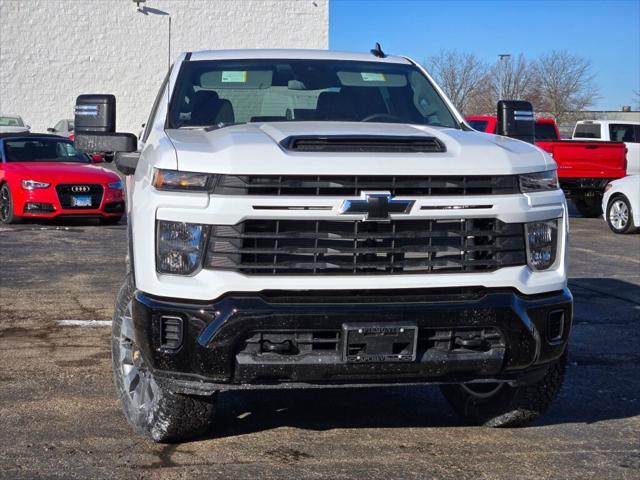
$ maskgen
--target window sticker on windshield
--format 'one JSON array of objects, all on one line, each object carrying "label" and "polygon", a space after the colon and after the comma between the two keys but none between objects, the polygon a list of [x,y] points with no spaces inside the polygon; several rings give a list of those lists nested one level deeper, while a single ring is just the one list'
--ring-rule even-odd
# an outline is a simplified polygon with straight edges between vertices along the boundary
[{"label": "window sticker on windshield", "polygon": [[380,73],[366,72],[361,72],[361,77],[363,81],[385,82],[386,80],[384,74]]},{"label": "window sticker on windshield", "polygon": [[247,80],[247,71],[223,71],[222,74],[221,81],[224,83],[245,83]]}]

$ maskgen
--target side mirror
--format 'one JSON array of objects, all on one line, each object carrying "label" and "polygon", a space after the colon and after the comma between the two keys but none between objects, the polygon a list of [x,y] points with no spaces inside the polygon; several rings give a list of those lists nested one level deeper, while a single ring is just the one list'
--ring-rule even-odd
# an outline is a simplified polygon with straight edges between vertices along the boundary
[{"label": "side mirror", "polygon": [[101,163],[105,161],[103,155],[96,153],[90,155],[91,159],[93,163]]},{"label": "side mirror", "polygon": [[116,101],[115,96],[108,94],[90,94],[77,96],[74,121],[75,145],[76,149],[85,153],[102,152],[135,152],[137,148],[137,139],[135,135],[130,133],[116,133]]},{"label": "side mirror", "polygon": [[521,140],[530,143],[534,143],[534,114],[532,105],[529,101],[511,100],[499,100],[497,106],[497,134]]},{"label": "side mirror", "polygon": [[56,132],[55,128],[49,127],[51,128],[47,128],[47,132],[51,133],[55,133]]}]

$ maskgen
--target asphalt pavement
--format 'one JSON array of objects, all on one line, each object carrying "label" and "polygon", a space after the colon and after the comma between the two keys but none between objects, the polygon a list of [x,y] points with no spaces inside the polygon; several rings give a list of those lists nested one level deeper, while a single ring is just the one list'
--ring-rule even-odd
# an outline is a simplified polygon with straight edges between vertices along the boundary
[{"label": "asphalt pavement", "polygon": [[[0,226],[0,478],[210,478],[255,479],[298,478],[363,479],[510,479],[523,478],[640,479],[640,234],[622,236],[611,233],[601,219],[572,218],[570,238],[570,286],[576,302],[567,379],[559,397],[544,417],[525,429],[496,429],[466,426],[453,414],[435,387],[423,387],[229,392],[221,395],[216,428],[202,440],[176,445],[158,445],[134,434],[124,419],[115,395],[110,364],[109,327],[103,324],[111,318],[115,294],[125,272],[126,225],[102,226],[92,223],[49,223]],[[98,320],[91,327],[81,327],[58,323],[67,320]]]}]

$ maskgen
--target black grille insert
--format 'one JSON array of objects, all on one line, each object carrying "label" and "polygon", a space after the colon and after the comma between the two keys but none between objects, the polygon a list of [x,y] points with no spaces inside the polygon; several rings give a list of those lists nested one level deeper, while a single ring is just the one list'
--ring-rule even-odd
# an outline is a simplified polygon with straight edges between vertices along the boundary
[{"label": "black grille insert", "polygon": [[[67,209],[98,209],[101,205],[103,193],[103,187],[98,184],[61,184],[56,186],[56,190],[62,208]],[[91,196],[91,205],[78,206],[73,204],[72,197],[82,197]]]},{"label": "black grille insert", "polygon": [[213,194],[226,195],[265,195],[274,196],[287,195],[310,196],[358,196],[364,191],[387,191],[396,196],[410,195],[423,196],[436,196],[499,195],[520,193],[516,175],[488,176],[305,176],[287,175],[283,176],[273,175],[220,175],[213,189]]},{"label": "black grille insert", "polygon": [[503,267],[525,264],[525,248],[522,224],[508,224],[495,219],[448,219],[444,220],[397,220],[381,222],[311,220],[248,220],[234,226],[211,226],[210,237],[205,267],[217,270],[230,270],[248,274],[342,274],[347,275],[370,274],[414,274],[491,271]]}]

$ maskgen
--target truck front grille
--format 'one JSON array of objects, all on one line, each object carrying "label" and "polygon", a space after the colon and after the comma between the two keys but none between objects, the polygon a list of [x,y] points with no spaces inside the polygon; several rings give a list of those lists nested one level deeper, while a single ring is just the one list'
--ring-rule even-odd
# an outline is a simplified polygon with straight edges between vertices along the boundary
[{"label": "truck front grille", "polygon": [[311,220],[248,220],[234,226],[213,225],[211,229],[205,268],[235,271],[246,274],[270,275],[285,274],[320,275],[403,274],[421,274],[459,272],[481,272],[492,271],[502,267],[525,264],[525,245],[522,224],[508,224],[495,219],[448,219],[444,220],[395,220],[384,222]]},{"label": "truck front grille", "polygon": [[[102,201],[103,191],[103,187],[98,184],[61,184],[56,186],[56,191],[62,208],[67,209],[96,209],[100,207]],[[79,206],[74,205],[72,199],[73,196],[81,197],[91,196],[91,205]]]},{"label": "truck front grille", "polygon": [[358,196],[364,191],[384,191],[396,196],[410,195],[415,196],[436,196],[499,195],[520,193],[516,175],[486,176],[302,176],[286,175],[282,176],[272,175],[219,175],[212,193],[221,195],[318,196]]}]

